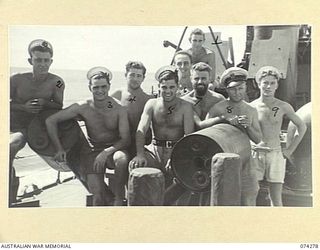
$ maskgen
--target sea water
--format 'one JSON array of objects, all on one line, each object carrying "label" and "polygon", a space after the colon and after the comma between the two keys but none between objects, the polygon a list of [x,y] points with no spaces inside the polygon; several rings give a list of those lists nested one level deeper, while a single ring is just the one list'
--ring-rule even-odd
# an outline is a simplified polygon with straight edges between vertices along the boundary
[{"label": "sea water", "polygon": [[[51,69],[50,72],[59,76],[63,79],[65,83],[64,102],[64,107],[68,107],[73,103],[88,99],[92,97],[91,93],[88,87],[88,80],[86,77],[87,71],[81,70],[71,70]],[[113,76],[111,82],[111,86],[109,94],[112,94],[115,90],[126,87],[126,83],[125,72],[112,72]],[[154,73],[147,72],[145,79],[141,86],[146,93],[151,94],[152,90],[152,86],[156,91],[157,87],[157,83],[154,76]],[[33,69],[29,68],[24,68],[12,67],[10,70],[10,76],[18,73],[30,72]]]},{"label": "sea water", "polygon": [[[25,186],[28,186],[35,183],[40,189],[44,186],[55,182],[57,178],[57,172],[51,168],[27,145],[17,154],[17,156],[14,165],[17,175],[20,179],[19,195],[23,193]],[[59,76],[65,81],[64,104],[64,109],[73,103],[93,98],[88,87],[88,80],[86,77],[87,71],[81,70],[66,70],[52,69],[50,72]],[[109,93],[112,94],[115,90],[126,87],[125,72],[113,72],[113,77],[111,81],[111,88]],[[147,72],[145,79],[142,85],[143,90],[151,95],[153,85],[155,91],[157,88],[157,84],[153,73]],[[13,75],[17,73],[31,72],[32,68],[22,68],[12,67],[10,70],[10,75]],[[69,172],[61,175],[61,179],[69,177]]]}]

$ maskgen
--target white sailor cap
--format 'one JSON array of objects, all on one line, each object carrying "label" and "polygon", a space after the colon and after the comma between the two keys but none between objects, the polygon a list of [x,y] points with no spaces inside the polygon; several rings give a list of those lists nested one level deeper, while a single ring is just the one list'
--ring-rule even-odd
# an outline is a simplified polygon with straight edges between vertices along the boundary
[{"label": "white sailor cap", "polygon": [[274,76],[278,81],[282,78],[282,76],[279,70],[276,68],[272,66],[264,66],[257,71],[255,79],[257,83],[261,81],[262,78],[268,75]]},{"label": "white sailor cap", "polygon": [[176,74],[176,75],[178,74],[177,71],[176,67],[171,65],[168,65],[164,66],[157,70],[157,72],[155,74],[155,79],[158,81],[160,81],[161,76],[162,76],[167,73],[171,72]]},{"label": "white sailor cap", "polygon": [[230,68],[229,68],[222,73],[220,81],[221,85],[226,88],[229,88],[237,86],[241,84],[247,80],[248,74],[247,70],[237,67],[232,67]]},{"label": "white sailor cap", "polygon": [[53,48],[51,44],[47,41],[43,39],[38,39],[31,41],[31,42],[28,47],[28,53],[31,55],[32,50],[36,47],[40,47],[44,49],[47,48],[52,57],[53,55]]},{"label": "white sailor cap", "polygon": [[112,75],[111,71],[106,68],[101,66],[97,66],[90,69],[87,74],[87,79],[90,80],[94,77],[101,77],[107,79],[109,83],[112,79],[113,75]]}]

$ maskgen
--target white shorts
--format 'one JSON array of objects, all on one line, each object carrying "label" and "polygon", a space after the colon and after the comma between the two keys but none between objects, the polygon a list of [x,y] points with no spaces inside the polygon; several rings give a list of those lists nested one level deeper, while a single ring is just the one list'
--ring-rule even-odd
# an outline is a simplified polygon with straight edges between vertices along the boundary
[{"label": "white shorts", "polygon": [[265,178],[267,182],[276,183],[284,183],[286,163],[286,161],[283,156],[281,149],[281,147],[273,149],[270,150],[272,151],[267,150],[263,150],[257,149],[252,150],[252,156],[256,163],[257,175],[257,177],[259,181],[264,179]]}]

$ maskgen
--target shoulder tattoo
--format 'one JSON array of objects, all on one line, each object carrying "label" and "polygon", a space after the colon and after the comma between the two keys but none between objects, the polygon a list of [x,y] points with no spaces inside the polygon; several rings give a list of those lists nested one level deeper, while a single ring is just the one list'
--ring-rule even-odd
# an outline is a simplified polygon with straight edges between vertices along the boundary
[{"label": "shoulder tattoo", "polygon": [[63,82],[60,80],[58,80],[56,86],[56,87],[61,88],[63,86]]}]

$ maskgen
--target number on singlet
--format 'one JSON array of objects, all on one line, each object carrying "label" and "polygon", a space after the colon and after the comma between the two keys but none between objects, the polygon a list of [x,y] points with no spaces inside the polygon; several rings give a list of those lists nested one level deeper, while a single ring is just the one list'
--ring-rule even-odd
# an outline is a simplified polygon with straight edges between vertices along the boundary
[{"label": "number on singlet", "polygon": [[107,108],[108,107],[109,108],[113,108],[112,102],[110,101],[109,100]]}]

